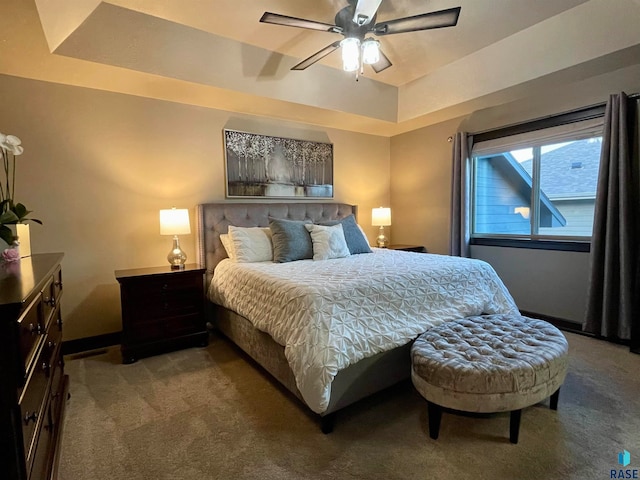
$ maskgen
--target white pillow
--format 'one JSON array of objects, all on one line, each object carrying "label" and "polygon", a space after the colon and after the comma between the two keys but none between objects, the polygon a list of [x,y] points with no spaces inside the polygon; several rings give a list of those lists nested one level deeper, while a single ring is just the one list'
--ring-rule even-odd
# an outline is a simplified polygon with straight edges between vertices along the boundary
[{"label": "white pillow", "polygon": [[311,224],[305,224],[305,228],[310,232],[313,246],[313,260],[323,260],[350,256],[350,252],[345,239],[343,228],[341,224],[330,226],[326,226]]},{"label": "white pillow", "polygon": [[233,245],[230,238],[228,234],[220,234],[220,240],[223,246],[226,251],[227,255],[231,260],[235,260],[236,256],[234,251],[233,250]]},{"label": "white pillow", "polygon": [[269,228],[255,227],[243,227],[229,226],[228,232],[232,250],[234,254],[234,260],[239,263],[248,263],[269,261],[273,261],[273,250],[271,236],[271,232]]}]

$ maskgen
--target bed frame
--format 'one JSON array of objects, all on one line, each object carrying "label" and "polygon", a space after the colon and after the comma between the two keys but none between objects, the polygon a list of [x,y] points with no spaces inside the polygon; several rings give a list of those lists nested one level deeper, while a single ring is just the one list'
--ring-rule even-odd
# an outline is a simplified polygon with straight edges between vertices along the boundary
[{"label": "bed frame", "polygon": [[[221,233],[227,233],[229,225],[248,227],[266,227],[269,223],[269,217],[318,222],[339,219],[358,212],[356,206],[338,203],[215,203],[198,205],[196,211],[198,260],[206,269],[207,286],[210,281],[217,264],[227,256],[219,237]],[[320,415],[322,432],[327,433],[332,431],[336,412],[341,409],[363,398],[410,377],[410,344],[403,346],[362,360],[338,372],[331,386],[330,402],[327,410]],[[296,386],[295,379],[284,354],[284,347],[275,342],[269,335],[253,327],[250,321],[236,313],[207,301],[207,321],[237,345],[304,403],[301,395]]]}]

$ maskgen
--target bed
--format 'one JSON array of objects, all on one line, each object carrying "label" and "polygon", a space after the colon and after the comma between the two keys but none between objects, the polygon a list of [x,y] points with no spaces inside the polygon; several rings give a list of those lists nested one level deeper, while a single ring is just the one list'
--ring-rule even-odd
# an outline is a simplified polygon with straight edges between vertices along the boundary
[{"label": "bed", "polygon": [[357,213],[355,206],[338,203],[224,203],[198,205],[197,212],[199,262],[207,269],[208,321],[244,351],[303,402],[311,411],[319,415],[323,432],[332,431],[336,411],[409,377],[410,373],[410,348],[413,340],[431,326],[457,318],[486,313],[517,313],[517,307],[503,284],[489,265],[481,261],[438,255],[375,249],[371,252],[318,261],[309,259],[280,263],[270,262],[240,263],[229,260],[219,237],[235,227],[268,227],[272,218],[311,222],[315,224],[345,222]]}]

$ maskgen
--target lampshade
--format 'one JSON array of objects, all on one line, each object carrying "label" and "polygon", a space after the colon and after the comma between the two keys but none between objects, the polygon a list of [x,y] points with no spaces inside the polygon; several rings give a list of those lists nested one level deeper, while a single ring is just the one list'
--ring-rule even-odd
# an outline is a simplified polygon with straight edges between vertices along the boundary
[{"label": "lampshade", "polygon": [[342,48],[343,69],[348,72],[355,71],[359,68],[360,64],[360,41],[356,38],[348,37],[342,40],[340,44]]},{"label": "lampshade", "polygon": [[362,48],[363,62],[369,65],[377,63],[380,59],[379,41],[371,38],[365,40],[362,44]]},{"label": "lampshade", "polygon": [[179,209],[174,208],[170,209],[166,209],[160,210],[160,235],[174,235],[189,234],[191,233],[190,226],[188,209]]},{"label": "lampshade", "polygon": [[381,207],[377,208],[372,208],[372,226],[387,226],[391,225],[391,213],[390,208],[386,207]]}]

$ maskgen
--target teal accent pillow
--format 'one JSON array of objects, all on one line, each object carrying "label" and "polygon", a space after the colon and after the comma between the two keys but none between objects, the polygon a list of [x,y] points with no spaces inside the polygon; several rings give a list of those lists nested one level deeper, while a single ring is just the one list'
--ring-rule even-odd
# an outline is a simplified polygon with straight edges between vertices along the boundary
[{"label": "teal accent pillow", "polygon": [[340,220],[338,220],[323,222],[319,222],[319,225],[330,226],[338,224],[342,224],[344,234],[347,245],[351,254],[372,253],[371,249],[366,238],[363,234],[356,222],[354,215],[350,215]]},{"label": "teal accent pillow", "polygon": [[273,261],[277,263],[284,263],[299,260],[313,258],[313,246],[310,234],[305,227],[305,223],[310,225],[311,221],[299,221],[280,219],[270,219],[269,224],[272,233],[273,253]]}]

